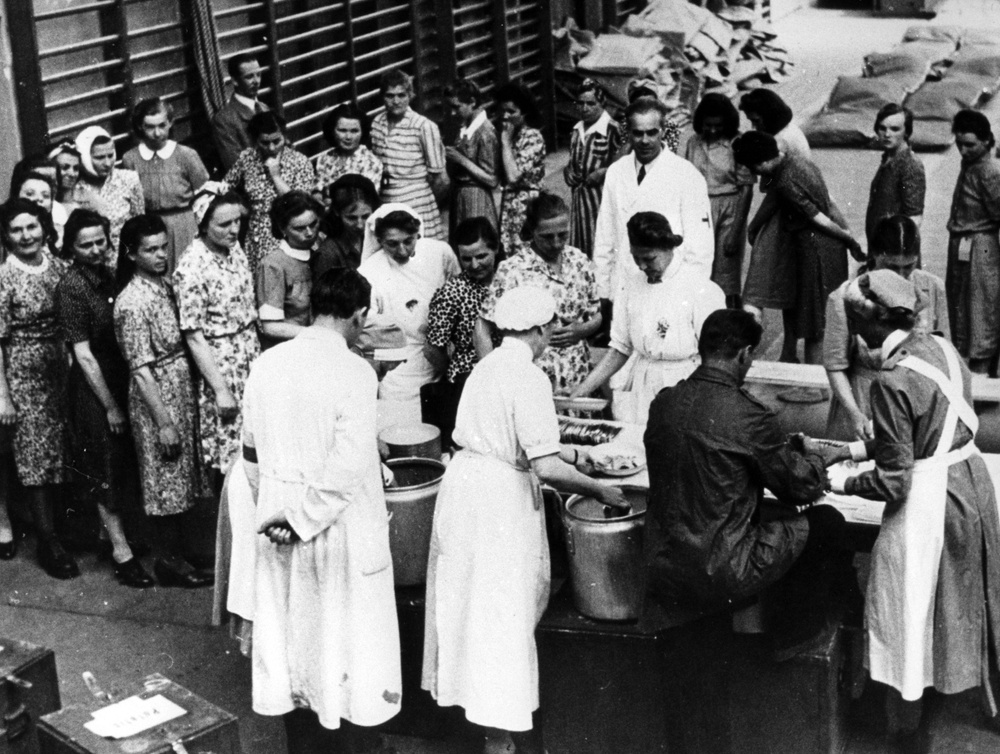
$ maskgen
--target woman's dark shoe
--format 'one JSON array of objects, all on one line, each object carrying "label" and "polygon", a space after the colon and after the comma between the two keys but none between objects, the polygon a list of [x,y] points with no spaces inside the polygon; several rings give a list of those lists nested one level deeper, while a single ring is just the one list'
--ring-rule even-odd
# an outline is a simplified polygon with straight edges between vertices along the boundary
[{"label": "woman's dark shoe", "polygon": [[199,588],[214,584],[214,576],[202,574],[196,571],[184,572],[179,571],[158,559],[154,565],[154,573],[160,585],[166,587]]},{"label": "woman's dark shoe", "polygon": [[215,561],[214,556],[209,556],[194,554],[189,554],[183,558],[194,567],[196,571],[202,572],[208,574],[214,575],[215,569]]},{"label": "woman's dark shoe", "polygon": [[37,556],[39,564],[51,577],[59,579],[70,579],[79,576],[79,569],[74,559],[63,549],[62,545],[53,539],[48,541],[39,541],[37,548]]},{"label": "woman's dark shoe", "polygon": [[15,557],[17,550],[17,539],[16,537],[9,542],[0,543],[0,560],[10,560]]},{"label": "woman's dark shoe", "polygon": [[125,586],[133,588],[147,588],[153,586],[155,583],[153,579],[146,571],[136,557],[133,557],[122,563],[115,563],[113,570],[115,577],[119,583]]}]

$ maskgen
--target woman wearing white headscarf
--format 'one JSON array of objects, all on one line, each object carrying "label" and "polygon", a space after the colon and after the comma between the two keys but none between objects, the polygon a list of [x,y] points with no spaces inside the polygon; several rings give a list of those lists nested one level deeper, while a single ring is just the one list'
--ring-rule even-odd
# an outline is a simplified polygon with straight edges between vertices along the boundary
[{"label": "woman wearing white headscarf", "polygon": [[627,505],[620,489],[590,480],[569,464],[588,461],[576,451],[562,448],[549,378],[533,361],[546,349],[557,323],[555,298],[546,289],[525,285],[506,291],[496,304],[495,323],[504,336],[503,343],[475,366],[466,383],[456,418],[454,441],[462,448],[450,463],[443,478],[435,509],[427,579],[423,685],[442,706],[461,705],[470,721],[486,728],[486,752],[495,751],[504,731],[511,732],[518,754],[542,754],[541,732],[531,719],[539,704],[537,651],[533,634],[549,599],[550,566],[539,480],[565,491],[589,495],[617,509]]},{"label": "woman wearing white headscarf", "polygon": [[396,418],[420,421],[420,388],[434,379],[435,371],[423,353],[431,298],[446,281],[460,272],[456,256],[447,243],[421,237],[422,223],[419,215],[405,204],[391,203],[383,205],[367,221],[359,271],[372,286],[371,308],[366,325],[366,338],[373,342],[376,362],[398,363],[380,382],[379,397],[394,404]]},{"label": "woman wearing white headscarf", "polygon": [[114,272],[117,264],[120,233],[125,221],[145,213],[145,202],[138,174],[134,171],[115,167],[117,159],[114,143],[107,131],[99,126],[88,126],[76,138],[76,148],[80,155],[81,167],[80,178],[75,187],[72,201],[83,207],[91,209],[108,218],[111,224],[111,247],[108,252],[107,266]]}]

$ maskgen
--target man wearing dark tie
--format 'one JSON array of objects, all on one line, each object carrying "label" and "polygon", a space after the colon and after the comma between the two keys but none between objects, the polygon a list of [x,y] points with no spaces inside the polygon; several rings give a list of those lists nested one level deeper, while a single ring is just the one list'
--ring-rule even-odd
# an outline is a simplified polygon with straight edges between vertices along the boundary
[{"label": "man wearing dark tie", "polygon": [[212,120],[213,137],[224,170],[228,171],[242,151],[252,145],[246,126],[254,114],[270,110],[267,106],[259,101],[257,97],[261,82],[261,68],[255,56],[250,53],[241,53],[230,58],[228,62],[228,72],[234,88],[234,92],[228,103],[216,113]]}]

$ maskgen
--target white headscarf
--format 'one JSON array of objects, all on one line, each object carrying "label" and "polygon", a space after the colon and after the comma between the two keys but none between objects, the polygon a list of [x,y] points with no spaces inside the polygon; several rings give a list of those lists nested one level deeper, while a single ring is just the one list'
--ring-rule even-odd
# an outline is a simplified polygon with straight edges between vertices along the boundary
[{"label": "white headscarf", "polygon": [[420,215],[407,205],[400,203],[386,203],[373,212],[366,222],[361,258],[362,262],[379,250],[381,246],[375,234],[375,225],[378,220],[395,211],[405,212],[417,220],[419,224],[418,234],[422,234],[423,221]]},{"label": "white headscarf", "polygon": [[200,225],[205,215],[210,204],[217,196],[221,196],[227,193],[231,190],[230,186],[224,181],[206,181],[198,190],[192,202],[192,211],[195,217],[196,224]]},{"label": "white headscarf", "polygon": [[[99,137],[111,138],[109,133],[103,128],[99,126],[93,125],[82,130],[75,140],[76,148],[79,153],[81,161],[81,167],[88,177],[93,178],[98,178],[92,160],[91,149],[94,141]],[[114,149],[114,143],[112,140],[112,149]],[[117,156],[115,153],[115,159],[117,162]]]}]

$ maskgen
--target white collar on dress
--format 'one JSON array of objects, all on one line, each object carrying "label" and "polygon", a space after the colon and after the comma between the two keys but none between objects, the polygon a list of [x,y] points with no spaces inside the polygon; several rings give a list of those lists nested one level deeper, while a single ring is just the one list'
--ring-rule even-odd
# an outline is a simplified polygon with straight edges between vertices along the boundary
[{"label": "white collar on dress", "polygon": [[487,120],[487,115],[485,111],[481,110],[470,123],[469,125],[461,128],[459,134],[459,139],[466,138],[471,138],[475,133]]},{"label": "white collar on dress", "polygon": [[534,356],[530,345],[515,337],[505,336],[500,347],[506,349],[520,353],[521,356],[527,355],[529,361],[534,361]]},{"label": "white collar on dress", "polygon": [[256,112],[256,107],[259,101],[234,92],[232,96],[234,100],[253,112]]},{"label": "white collar on dress", "polygon": [[36,265],[30,265],[21,260],[18,256],[12,253],[8,255],[7,260],[11,265],[27,273],[34,275],[39,275],[45,272],[50,267],[50,261],[48,255],[41,251],[42,260],[40,264]]},{"label": "white collar on dress", "polygon": [[308,250],[301,250],[292,248],[287,242],[286,240],[282,240],[279,245],[279,247],[284,254],[298,261],[305,262],[309,262],[311,257],[311,252]]},{"label": "white collar on dress", "polygon": [[603,136],[606,136],[611,122],[611,118],[606,109],[594,124],[586,128],[582,120],[575,125],[575,129],[582,137],[593,133],[599,133]]},{"label": "white collar on dress", "polygon": [[882,345],[881,354],[882,352],[882,360],[886,361],[896,348],[909,336],[909,332],[901,330],[895,330],[886,337]]},{"label": "white collar on dress", "polygon": [[[654,167],[661,159],[664,153],[668,149],[664,147],[654,160],[645,164],[647,177]],[[638,176],[639,170],[643,165],[633,153],[633,164],[636,176]]]},{"label": "white collar on dress", "polygon": [[163,160],[169,159],[174,152],[177,146],[177,142],[173,140],[168,140],[162,148],[154,153],[145,143],[138,144],[138,151],[143,160],[147,161],[151,160],[154,156],[158,156]]}]

